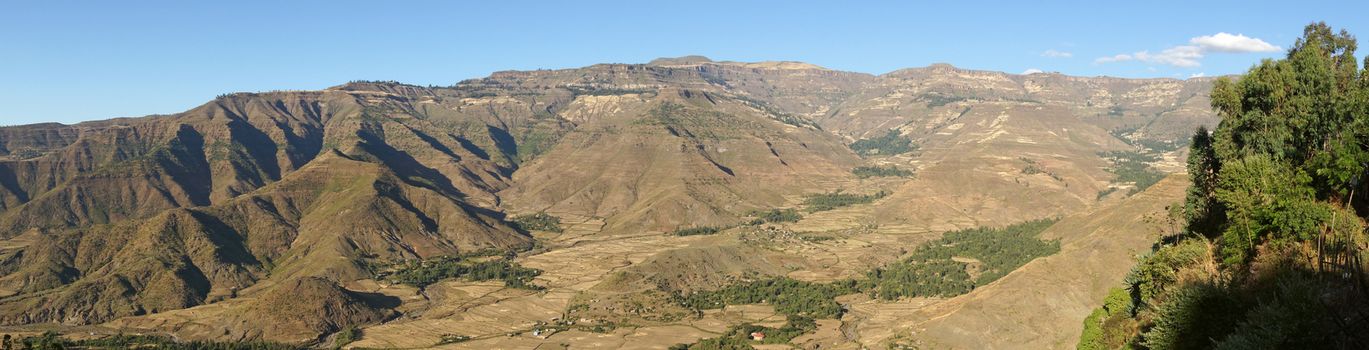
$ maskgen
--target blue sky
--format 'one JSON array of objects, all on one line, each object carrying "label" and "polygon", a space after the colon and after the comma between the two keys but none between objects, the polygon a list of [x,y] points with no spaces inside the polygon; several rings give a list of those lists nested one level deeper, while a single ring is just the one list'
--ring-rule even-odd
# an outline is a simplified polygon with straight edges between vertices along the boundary
[{"label": "blue sky", "polygon": [[1362,1],[1130,1],[875,2],[733,1],[651,2],[494,1],[487,3],[408,1],[86,1],[3,1],[0,5],[0,125],[77,121],[184,111],[225,92],[323,88],[359,78],[443,85],[497,71],[576,67],[605,62],[642,63],[657,57],[694,54],[735,61],[796,60],[838,69],[877,74],[944,61],[962,67],[1018,73],[1033,69],[1085,76],[1178,77],[1240,73],[1262,58],[1280,56],[1309,22],[1320,21],[1369,36],[1369,6]]}]

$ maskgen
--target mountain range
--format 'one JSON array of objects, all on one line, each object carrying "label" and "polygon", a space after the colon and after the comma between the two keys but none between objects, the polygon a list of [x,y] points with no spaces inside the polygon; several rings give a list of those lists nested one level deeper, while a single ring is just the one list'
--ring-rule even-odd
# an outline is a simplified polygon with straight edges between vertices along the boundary
[{"label": "mountain range", "polygon": [[[1119,223],[1090,222],[1081,215],[1103,212],[1132,223],[1182,196],[1173,184],[1146,190],[1166,173],[1181,171],[1188,138],[1197,127],[1217,124],[1208,94],[1214,79],[1133,79],[976,71],[942,64],[875,75],[834,70],[799,62],[717,62],[691,55],[636,64],[603,64],[571,69],[500,72],[442,87],[360,80],[321,90],[225,94],[183,113],[77,123],[0,127],[0,324],[22,332],[47,327],[149,332],[190,339],[255,340],[320,345],[360,329],[362,347],[458,346],[519,347],[530,343],[485,343],[582,308],[685,344],[714,333],[697,331],[753,319],[725,314],[699,317],[717,324],[682,331],[663,295],[685,295],[762,274],[821,283],[858,275],[892,261],[946,231],[1064,217],[1060,224],[1091,228]],[[530,290],[481,281],[452,281],[412,288],[380,278],[391,265],[508,251],[510,261],[541,271]],[[1073,243],[1103,244],[1110,236],[1078,236],[1060,227],[1046,234],[1063,240],[1064,251],[1043,264],[1066,270],[1070,257],[1087,257]],[[854,331],[860,322],[891,325],[870,311],[829,337],[867,345],[902,335]],[[760,211],[802,209],[803,217],[793,222],[747,225]],[[1125,260],[1151,240],[1130,238],[1128,246],[1110,247],[1087,259]],[[1126,265],[1102,272],[1070,275],[1093,287],[1117,284]],[[545,340],[553,343],[634,345],[588,336]],[[1106,288],[1091,287],[1080,297],[1083,313],[1101,300]],[[521,219],[541,214],[561,221],[555,229],[520,224]],[[814,210],[818,198],[866,198],[828,210]],[[965,335],[947,330],[934,344],[959,344]],[[904,176],[862,176],[857,169],[886,169]],[[676,236],[693,228],[723,231],[726,235]],[[1023,273],[1052,275],[1046,267],[1028,264]],[[962,305],[956,300],[925,309],[925,314]],[[938,326],[955,319],[918,315]],[[1021,289],[1022,278],[1005,278],[1001,283]],[[477,342],[443,338],[458,333]],[[1092,229],[1117,235],[1143,233]]]}]

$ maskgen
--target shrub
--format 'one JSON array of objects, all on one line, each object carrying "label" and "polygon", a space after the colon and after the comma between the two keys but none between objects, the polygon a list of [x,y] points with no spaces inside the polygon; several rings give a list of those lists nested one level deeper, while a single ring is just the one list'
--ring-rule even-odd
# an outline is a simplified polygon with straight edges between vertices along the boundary
[{"label": "shrub", "polygon": [[913,172],[908,170],[903,169],[890,165],[888,166],[860,166],[853,169],[852,172],[857,177],[862,179],[874,177],[903,177],[905,178],[913,176]]},{"label": "shrub", "polygon": [[[793,339],[799,336],[816,330],[817,326],[815,320],[806,316],[787,316],[785,325],[778,328],[746,324],[733,327],[723,335],[719,337],[705,339],[693,344],[681,344],[673,345],[670,349],[688,350],[739,349],[753,349],[752,344],[787,344]],[[761,332],[765,335],[764,339],[759,341],[749,339],[753,332]]]},{"label": "shrub", "polygon": [[766,211],[753,211],[747,215],[755,218],[752,224],[786,222],[796,222],[801,220],[803,217],[797,210],[790,208],[786,209],[773,209]]},{"label": "shrub", "polygon": [[838,296],[855,292],[853,283],[843,283],[824,284],[801,281],[785,277],[772,278],[731,285],[715,291],[698,292],[682,298],[681,302],[684,306],[694,309],[714,309],[729,305],[765,303],[773,305],[776,312],[788,315],[822,318],[838,318],[842,312],[840,305],[833,299]]},{"label": "shrub", "polygon": [[[876,295],[884,299],[895,299],[907,296],[952,296],[965,293],[978,286],[988,284],[1036,258],[1053,254],[1059,251],[1059,243],[1054,241],[1043,241],[1035,238],[1043,231],[1054,223],[1053,219],[1024,222],[1001,228],[977,228],[948,232],[940,239],[919,247],[906,259],[867,273],[867,277],[875,286]],[[951,259],[955,257],[971,258],[981,262],[980,275],[973,279],[966,271],[967,264]]]},{"label": "shrub", "polygon": [[704,226],[699,227],[683,228],[676,229],[671,235],[678,236],[710,235],[720,232],[723,229],[718,227]]},{"label": "shrub", "polygon": [[338,349],[357,340],[360,335],[360,331],[353,326],[349,326],[336,334],[333,347],[334,349]]},{"label": "shrub", "polygon": [[911,152],[916,150],[918,146],[908,139],[904,137],[895,129],[889,129],[886,134],[877,137],[859,140],[848,146],[859,155],[896,155]]},{"label": "shrub", "polygon": [[542,289],[529,283],[536,277],[541,274],[541,270],[525,268],[512,261],[509,257],[492,257],[469,254],[463,255],[442,257],[406,263],[396,266],[394,270],[381,276],[393,282],[411,285],[421,288],[443,280],[460,278],[472,281],[502,280],[507,287],[525,289]]},{"label": "shrub", "polygon": [[147,335],[125,335],[121,334],[97,339],[72,340],[62,337],[57,333],[49,331],[39,336],[26,337],[18,340],[17,348],[36,350],[89,349],[134,349],[141,348],[175,350],[296,350],[307,349],[302,346],[278,343],[255,341],[195,341],[181,342],[167,337]]},{"label": "shrub", "polygon": [[825,211],[852,205],[871,203],[880,198],[886,197],[889,193],[881,190],[875,194],[868,195],[844,193],[840,190],[829,193],[807,195],[805,199],[804,204],[809,212]]},{"label": "shrub", "polygon": [[1107,170],[1117,176],[1114,182],[1123,183],[1133,183],[1135,187],[1129,192],[1132,194],[1142,191],[1163,179],[1167,175],[1151,167],[1149,163],[1159,160],[1156,156],[1132,151],[1113,151],[1099,153],[1103,157],[1109,159],[1113,164]]},{"label": "shrub", "polygon": [[525,231],[531,231],[535,230],[560,233],[564,231],[560,225],[560,218],[555,216],[550,215],[543,212],[523,215],[513,217],[510,222],[516,227]]}]

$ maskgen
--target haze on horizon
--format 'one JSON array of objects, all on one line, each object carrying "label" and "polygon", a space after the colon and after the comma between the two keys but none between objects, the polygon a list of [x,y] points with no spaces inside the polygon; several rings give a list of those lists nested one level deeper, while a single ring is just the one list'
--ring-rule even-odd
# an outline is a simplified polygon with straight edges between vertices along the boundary
[{"label": "haze on horizon", "polygon": [[1159,77],[1181,78],[1241,73],[1260,58],[1281,56],[1299,27],[1323,19],[1354,32],[1363,32],[1353,14],[1366,13],[1363,3],[1161,2],[1116,5],[1106,9],[1065,1],[1025,4],[884,4],[869,2],[835,6],[813,2],[753,3],[702,2],[686,6],[648,5],[613,1],[590,4],[506,2],[498,4],[456,4],[422,1],[375,8],[363,2],[252,2],[224,4],[162,2],[73,4],[60,1],[12,3],[0,19],[0,125],[79,121],[180,112],[228,91],[317,90],[352,80],[393,80],[413,84],[448,85],[461,80],[483,77],[494,71],[570,68],[602,63],[644,63],[654,58],[694,55],[729,61],[801,61],[833,69],[874,74],[944,62],[958,67],[1018,73],[1044,71],[1080,76]]}]

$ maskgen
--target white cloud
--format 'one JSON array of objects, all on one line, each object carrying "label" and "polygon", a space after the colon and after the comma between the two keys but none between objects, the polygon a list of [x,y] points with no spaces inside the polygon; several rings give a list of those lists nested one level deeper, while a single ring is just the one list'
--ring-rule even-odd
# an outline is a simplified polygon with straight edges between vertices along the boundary
[{"label": "white cloud", "polygon": [[1097,58],[1094,63],[1106,63],[1128,61],[1135,59],[1132,55],[1126,54],[1119,54],[1117,55]]},{"label": "white cloud", "polygon": [[1201,49],[1195,46],[1184,45],[1173,47],[1157,53],[1152,53],[1148,51],[1142,51],[1131,54],[1120,54],[1112,56],[1102,57],[1095,60],[1095,63],[1105,63],[1129,61],[1136,61],[1157,64],[1169,65],[1179,67],[1196,67],[1200,65],[1199,60],[1205,56]]},{"label": "white cloud", "polygon": [[1028,75],[1041,73],[1045,72],[1040,69],[1034,68],[1030,68],[1021,73],[1023,75]]},{"label": "white cloud", "polygon": [[1196,73],[1189,75],[1189,78],[1199,78],[1204,77],[1206,76],[1205,72],[1198,72],[1200,73]]},{"label": "white cloud", "polygon": [[1199,60],[1204,57],[1204,53],[1200,47],[1185,45],[1166,49],[1156,54],[1152,54],[1146,51],[1142,51],[1134,54],[1133,56],[1136,60],[1149,63],[1161,64],[1188,68],[1200,66]]},{"label": "white cloud", "polygon": [[1223,32],[1216,33],[1218,34],[1197,37],[1190,40],[1190,43],[1208,51],[1221,52],[1243,53],[1256,52],[1276,52],[1282,49],[1257,38],[1248,37],[1241,34],[1231,34]]},{"label": "white cloud", "polygon": [[1192,68],[1201,66],[1201,60],[1208,54],[1213,52],[1232,53],[1267,52],[1279,51],[1279,48],[1260,39],[1220,32],[1216,34],[1196,37],[1190,40],[1190,45],[1181,45],[1168,48],[1158,53],[1152,53],[1148,51],[1141,51],[1130,54],[1121,54],[1102,57],[1095,59],[1095,64],[1130,61],[1136,61],[1185,68]]},{"label": "white cloud", "polygon": [[1069,52],[1059,51],[1053,49],[1049,49],[1039,54],[1044,57],[1053,58],[1069,58],[1073,57],[1073,54]]}]

